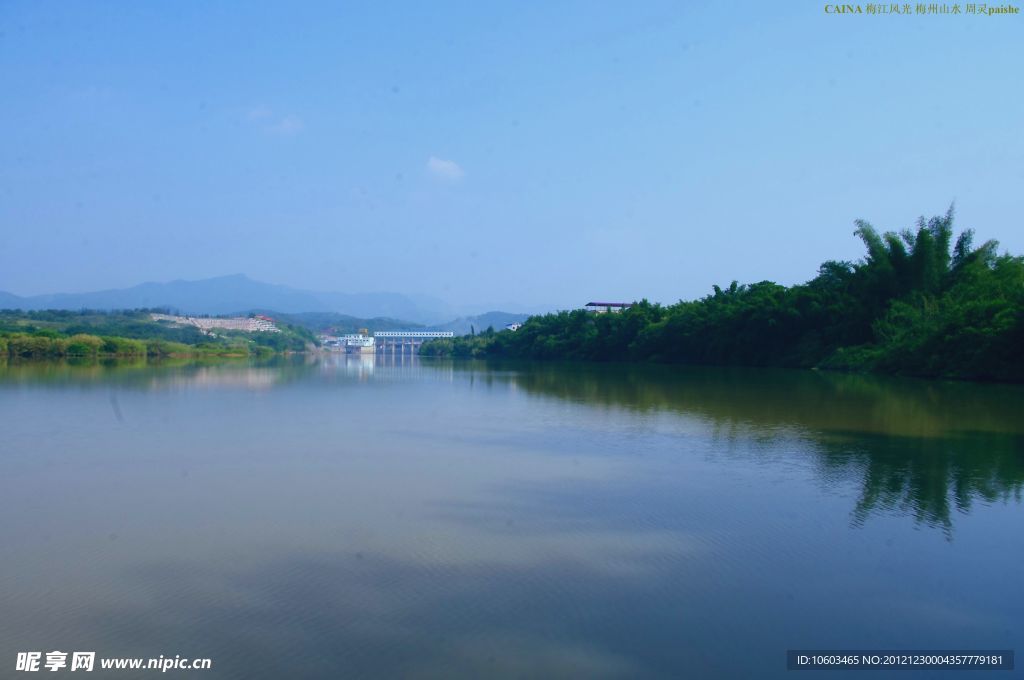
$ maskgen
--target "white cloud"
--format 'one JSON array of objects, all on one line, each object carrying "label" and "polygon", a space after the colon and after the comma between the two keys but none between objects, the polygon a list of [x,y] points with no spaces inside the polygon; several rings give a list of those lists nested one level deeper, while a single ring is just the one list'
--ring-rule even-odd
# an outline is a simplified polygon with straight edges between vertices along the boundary
[{"label": "white cloud", "polygon": [[265,120],[272,117],[273,113],[269,108],[262,106],[257,106],[247,110],[246,117],[252,121],[256,121]]},{"label": "white cloud", "polygon": [[299,133],[303,127],[303,122],[297,115],[290,114],[284,116],[268,127],[268,131],[284,135],[294,135]]},{"label": "white cloud", "polygon": [[257,106],[249,109],[246,113],[246,118],[255,126],[267,133],[291,136],[298,134],[303,128],[303,120],[294,114],[278,115],[270,108],[263,106]]},{"label": "white cloud", "polygon": [[465,175],[464,171],[455,161],[442,159],[432,156],[428,160],[426,166],[429,173],[435,177],[449,181],[458,181]]}]

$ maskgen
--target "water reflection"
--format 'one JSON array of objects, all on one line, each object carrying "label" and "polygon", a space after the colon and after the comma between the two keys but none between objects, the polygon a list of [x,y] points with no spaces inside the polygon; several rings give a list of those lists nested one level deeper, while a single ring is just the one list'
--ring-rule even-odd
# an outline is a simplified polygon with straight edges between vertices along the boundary
[{"label": "water reflection", "polygon": [[[330,353],[326,354],[278,356],[262,359],[231,358],[111,359],[76,358],[50,361],[22,360],[0,360],[0,389],[6,386],[108,388],[153,390],[176,389],[236,389],[267,390],[316,377],[324,384],[335,382],[365,382],[371,379],[416,379],[422,373],[416,356]],[[430,366],[431,376],[451,375],[451,369],[440,366]]]},{"label": "water reflection", "polygon": [[955,431],[983,431],[1024,432],[1024,422],[1019,417],[1024,406],[1024,391],[1020,386],[902,379],[833,372],[607,364],[484,364],[480,362],[451,362],[452,368],[486,382],[509,382],[533,395],[555,397],[580,403],[619,407],[639,411],[662,410],[698,415],[723,426],[773,429],[789,425],[820,431],[870,432],[917,437],[944,436]]},{"label": "water reflection", "polygon": [[968,512],[976,502],[1021,501],[1024,479],[1024,392],[1019,386],[914,380],[820,372],[546,363],[542,364],[424,361],[412,356],[330,355],[277,357],[261,361],[231,360],[91,360],[0,363],[0,388],[14,385],[100,387],[154,390],[179,389],[229,389],[266,390],[316,378],[318,386],[402,380],[461,380],[478,389],[505,389],[593,408],[611,408],[643,413],[662,412],[695,417],[712,426],[715,437],[764,441],[799,437],[811,442],[823,482],[856,478],[862,487],[851,518],[860,525],[876,512],[911,514],[918,523],[952,531],[954,514]]},{"label": "water reflection", "polygon": [[863,479],[862,490],[854,511],[855,522],[860,525],[876,510],[912,515],[917,522],[942,529],[951,535],[954,513],[967,514],[976,503],[987,504],[1010,501],[1021,502],[1024,485],[1024,438],[1014,434],[970,433],[938,441],[931,439],[864,437],[855,445],[839,445],[826,441],[822,449],[825,466],[857,469]]},{"label": "water reflection", "polygon": [[855,477],[862,487],[851,517],[859,526],[877,511],[911,515],[921,524],[952,532],[954,513],[967,513],[976,502],[1021,501],[1024,479],[1024,391],[1020,386],[901,379],[829,372],[546,363],[530,364],[453,363],[451,368],[485,384],[504,384],[532,395],[609,408],[676,413],[698,417],[714,425],[716,436],[759,440],[800,437],[813,442],[823,481]]},{"label": "water reflection", "polygon": [[189,388],[209,389],[227,387],[261,390],[299,379],[311,373],[317,362],[312,357],[296,356],[292,357],[277,357],[261,360],[212,358],[206,359],[72,359],[56,361],[16,361],[0,362],[0,388],[20,385],[28,387],[52,387],[109,388],[153,390]]}]

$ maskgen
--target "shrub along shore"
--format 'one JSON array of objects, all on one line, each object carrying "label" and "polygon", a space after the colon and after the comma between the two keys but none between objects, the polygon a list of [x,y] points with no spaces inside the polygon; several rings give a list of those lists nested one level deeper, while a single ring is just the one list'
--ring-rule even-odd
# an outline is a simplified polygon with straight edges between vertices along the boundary
[{"label": "shrub along shore", "polygon": [[665,306],[642,301],[620,313],[594,313],[578,310],[532,317],[516,331],[495,331],[423,344],[421,354],[437,356],[610,361],[644,361],[701,365],[763,366],[836,369],[920,376],[1003,381],[1024,381],[1024,257],[997,254],[998,242],[988,241],[975,248],[971,229],[964,232],[953,242],[953,208],[943,216],[919,220],[915,229],[879,234],[870,224],[858,220],[856,232],[868,251],[860,262],[828,261],[822,264],[816,277],[806,283],[788,287],[767,281],[742,286],[735,282],[703,298]]},{"label": "shrub along shore", "polygon": [[244,345],[231,346],[223,345],[192,345],[161,340],[146,340],[85,334],[77,334],[65,337],[19,333],[0,336],[0,355],[14,358],[119,357],[163,357],[200,355],[245,356],[252,354],[273,353],[273,349],[257,347],[252,349]]},{"label": "shrub along shore", "polygon": [[0,310],[0,358],[24,359],[126,357],[171,357],[216,356],[235,357],[258,356],[305,351],[316,345],[315,337],[307,329],[289,324],[281,324],[279,332],[242,332],[217,329],[216,334],[204,334],[199,329],[152,321],[149,309],[108,312],[89,310],[76,311],[52,310],[28,312],[17,310]]}]

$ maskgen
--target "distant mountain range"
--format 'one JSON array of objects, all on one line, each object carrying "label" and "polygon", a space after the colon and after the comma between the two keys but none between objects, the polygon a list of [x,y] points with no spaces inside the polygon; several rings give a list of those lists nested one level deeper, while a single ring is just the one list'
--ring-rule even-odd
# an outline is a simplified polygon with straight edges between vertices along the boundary
[{"label": "distant mountain range", "polygon": [[432,326],[431,329],[454,331],[456,335],[465,335],[474,331],[478,333],[491,327],[499,331],[504,329],[506,325],[524,321],[531,315],[525,314],[494,311],[478,315],[461,317],[449,322]]},{"label": "distant mountain range", "polygon": [[[271,310],[283,313],[330,312],[361,318],[385,317],[425,325],[436,326],[456,324],[479,328],[479,323],[466,317],[449,322],[461,313],[440,299],[419,295],[413,296],[390,292],[356,293],[316,292],[256,281],[240,274],[193,281],[178,280],[164,283],[148,282],[127,288],[81,293],[64,293],[23,297],[0,291],[0,309],[40,310],[45,309],[89,309],[102,310],[148,308],[168,308],[185,314],[208,315],[243,313],[255,310]],[[508,314],[512,321],[525,318],[525,314]]]},{"label": "distant mountain range", "polygon": [[495,330],[503,330],[507,324],[525,321],[529,315],[525,314],[494,311],[478,315],[460,317],[445,323],[423,324],[383,317],[359,318],[333,312],[317,312],[283,313],[268,309],[258,309],[252,311],[269,315],[279,322],[301,326],[317,333],[328,332],[335,334],[355,333],[363,327],[374,331],[403,330],[451,330],[457,335],[466,335],[472,332],[481,332],[492,326]]}]

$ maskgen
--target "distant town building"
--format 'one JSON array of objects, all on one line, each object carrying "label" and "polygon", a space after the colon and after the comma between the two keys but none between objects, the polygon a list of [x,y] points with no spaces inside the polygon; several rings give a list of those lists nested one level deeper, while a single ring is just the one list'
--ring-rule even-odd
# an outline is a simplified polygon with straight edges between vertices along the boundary
[{"label": "distant town building", "polygon": [[517,331],[524,324],[517,322],[514,323],[510,323],[505,325],[505,329],[509,331]]},{"label": "distant town building", "polygon": [[598,313],[620,312],[634,305],[633,303],[613,302],[588,302],[584,308],[587,311]]}]

